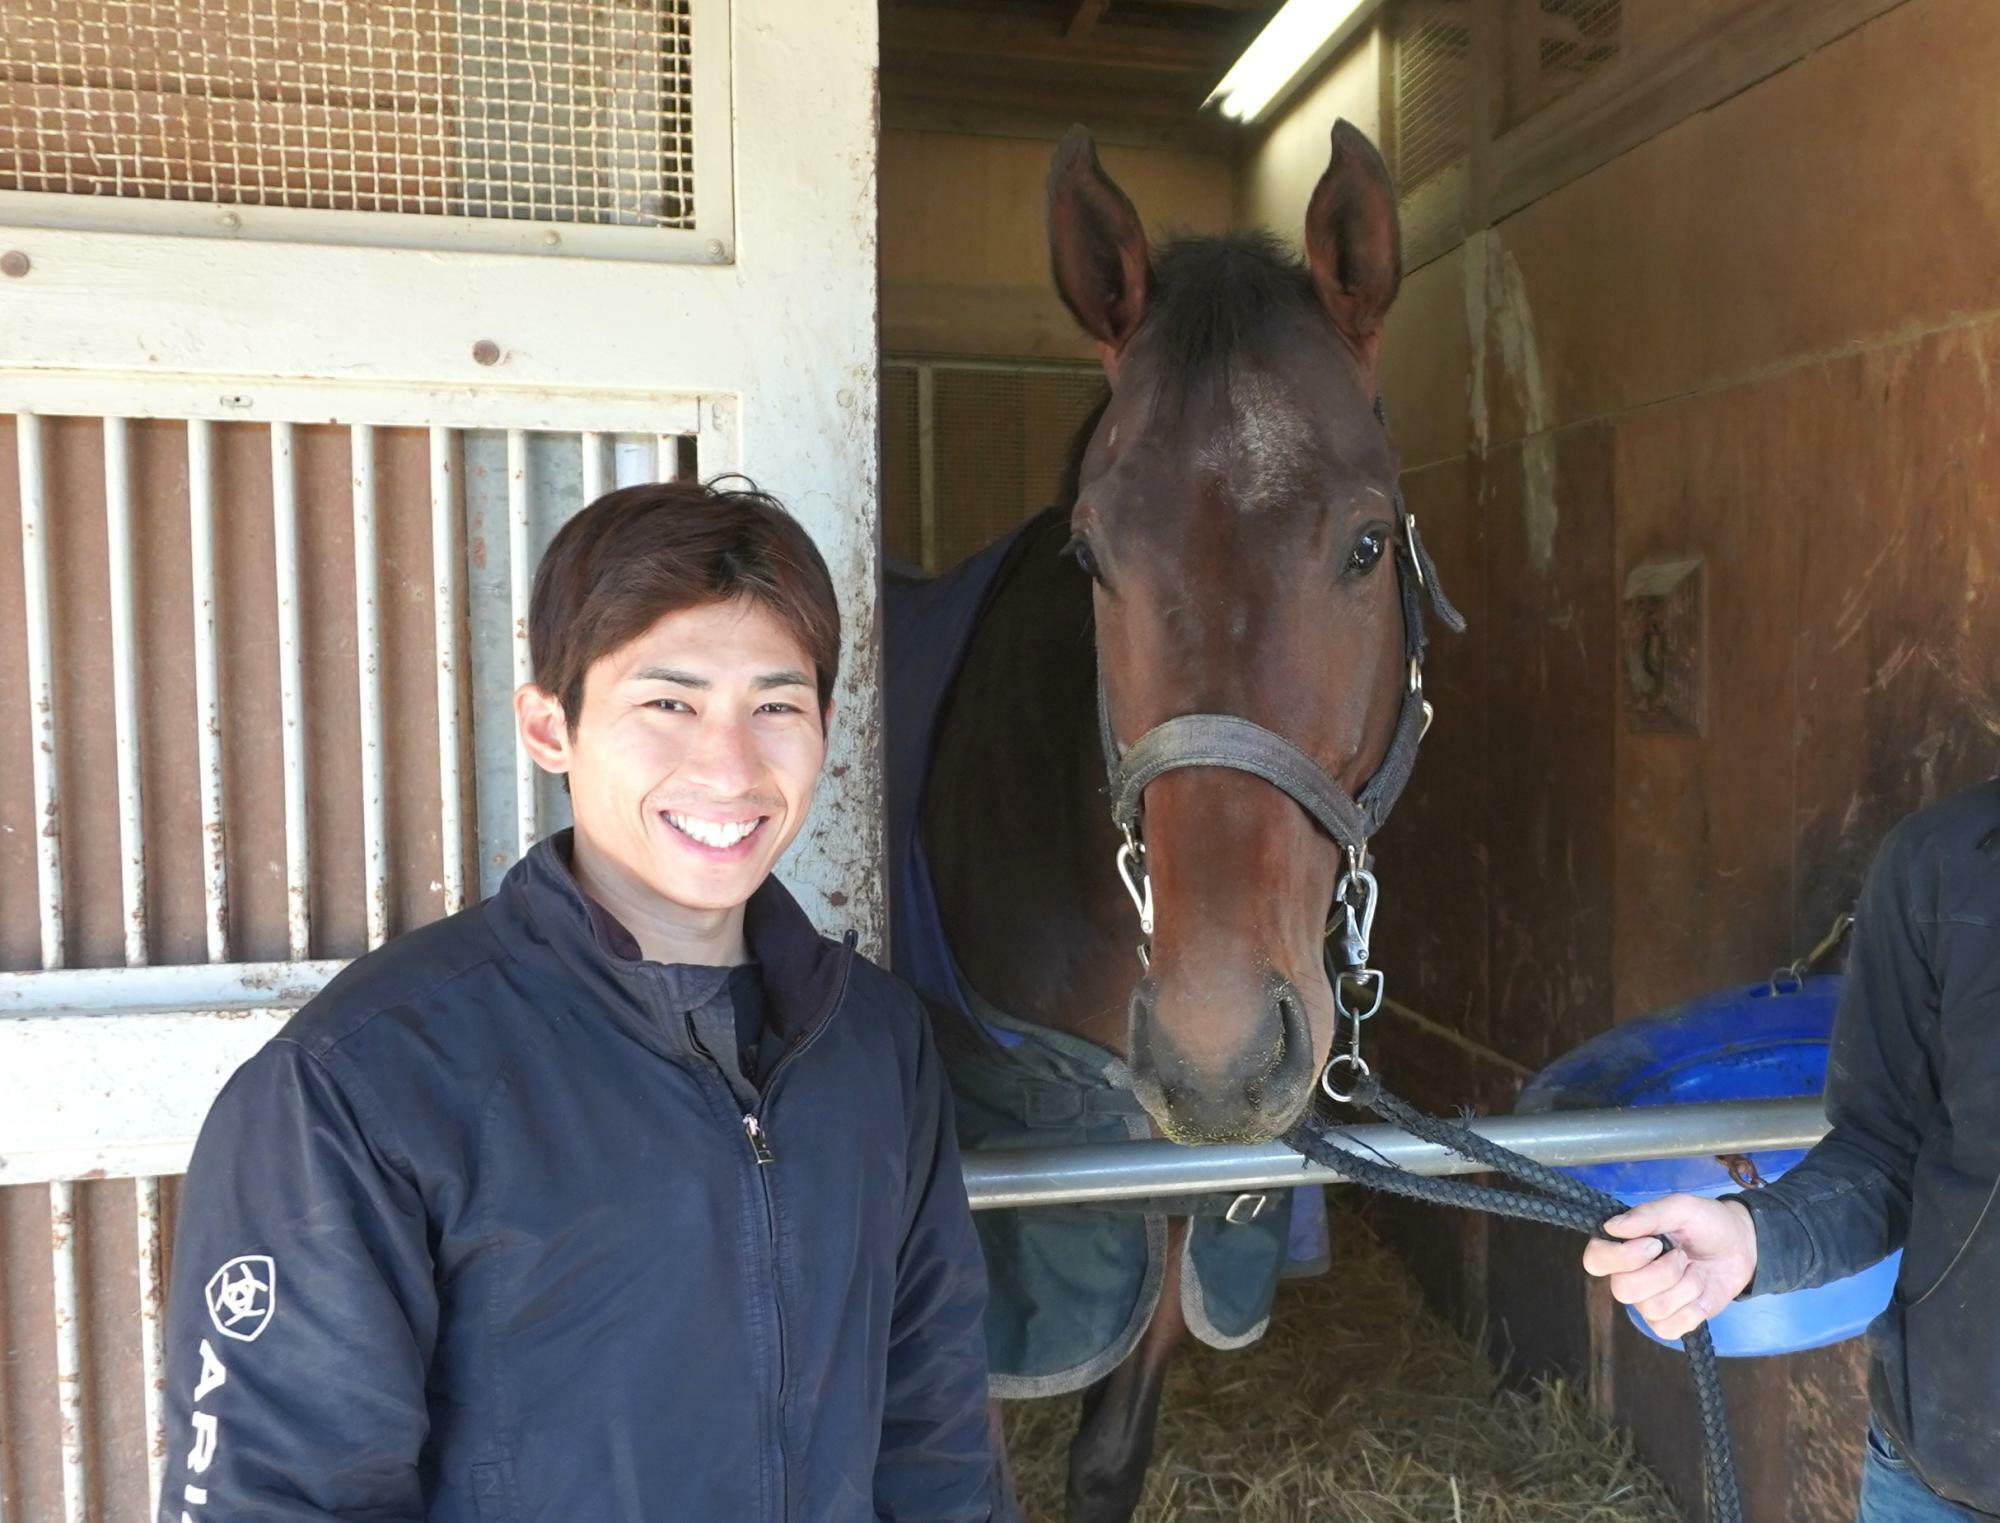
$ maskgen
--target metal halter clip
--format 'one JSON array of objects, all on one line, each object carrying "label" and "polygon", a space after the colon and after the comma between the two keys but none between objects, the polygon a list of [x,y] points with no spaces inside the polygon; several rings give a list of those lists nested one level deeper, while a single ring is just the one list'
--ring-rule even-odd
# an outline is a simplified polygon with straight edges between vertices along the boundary
[{"label": "metal halter clip", "polygon": [[1137,911],[1143,939],[1137,950],[1142,971],[1150,971],[1149,941],[1154,929],[1154,905],[1150,877],[1144,865],[1145,847],[1129,827],[1124,829],[1124,841],[1116,854],[1116,869]]},{"label": "metal halter clip", "polygon": [[1347,854],[1348,865],[1336,890],[1342,916],[1340,932],[1342,963],[1349,970],[1362,970],[1367,967],[1379,891],[1376,878],[1361,862],[1360,854],[1350,848]]}]

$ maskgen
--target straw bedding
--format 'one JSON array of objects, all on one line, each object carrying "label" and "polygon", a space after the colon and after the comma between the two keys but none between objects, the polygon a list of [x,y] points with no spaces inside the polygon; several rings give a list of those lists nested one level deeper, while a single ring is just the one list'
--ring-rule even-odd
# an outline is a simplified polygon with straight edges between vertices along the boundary
[{"label": "straw bedding", "polygon": [[[1522,1390],[1503,1388],[1478,1350],[1426,1307],[1413,1280],[1352,1208],[1332,1206],[1336,1264],[1331,1274],[1281,1285],[1270,1331],[1260,1343],[1229,1354],[1188,1343],[1177,1360],[1163,1404],[1158,1443],[1137,1523],[1608,1523],[1672,1523],[1680,1518],[1657,1480],[1634,1459],[1629,1442],[1593,1420],[1577,1391],[1556,1380]],[[1016,1403],[1008,1409],[1008,1449],[1030,1523],[1061,1523],[1064,1469],[1075,1418],[1074,1399]]]}]

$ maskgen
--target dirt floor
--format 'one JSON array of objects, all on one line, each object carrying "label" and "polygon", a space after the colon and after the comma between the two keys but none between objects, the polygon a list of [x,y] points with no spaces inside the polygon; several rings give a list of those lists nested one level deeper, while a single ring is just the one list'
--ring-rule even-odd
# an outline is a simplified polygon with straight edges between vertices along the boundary
[{"label": "dirt floor", "polygon": [[[1633,1458],[1629,1443],[1593,1421],[1578,1393],[1559,1381],[1524,1391],[1502,1389],[1479,1352],[1426,1307],[1414,1282],[1358,1215],[1334,1209],[1335,1271],[1281,1287],[1270,1333],[1250,1349],[1224,1354],[1191,1343],[1176,1365],[1164,1403],[1158,1449],[1137,1523],[1537,1523],[1677,1523],[1680,1517],[1656,1479]],[[1009,1414],[1009,1452],[1031,1523],[1062,1523],[1063,1474],[1076,1404],[1068,1399],[1015,1404]]]}]

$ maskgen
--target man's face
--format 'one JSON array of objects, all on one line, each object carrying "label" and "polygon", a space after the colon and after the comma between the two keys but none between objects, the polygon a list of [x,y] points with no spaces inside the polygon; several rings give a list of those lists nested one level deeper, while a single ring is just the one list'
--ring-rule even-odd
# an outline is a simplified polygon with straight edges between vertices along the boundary
[{"label": "man's face", "polygon": [[642,635],[588,668],[579,721],[561,730],[559,752],[541,762],[568,775],[575,828],[601,869],[617,875],[624,893],[695,911],[727,911],[748,901],[804,823],[825,756],[826,740],[812,660],[777,616],[761,604],[742,600],[704,605],[664,616]]}]

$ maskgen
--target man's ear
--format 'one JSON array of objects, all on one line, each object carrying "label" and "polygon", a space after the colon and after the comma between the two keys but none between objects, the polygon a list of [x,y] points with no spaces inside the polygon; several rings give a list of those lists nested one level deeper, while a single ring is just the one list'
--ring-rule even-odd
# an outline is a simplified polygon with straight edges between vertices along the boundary
[{"label": "man's ear", "polygon": [[571,765],[570,732],[562,704],[557,698],[531,682],[522,684],[513,695],[517,726],[525,748],[537,765],[551,774],[567,774]]}]

